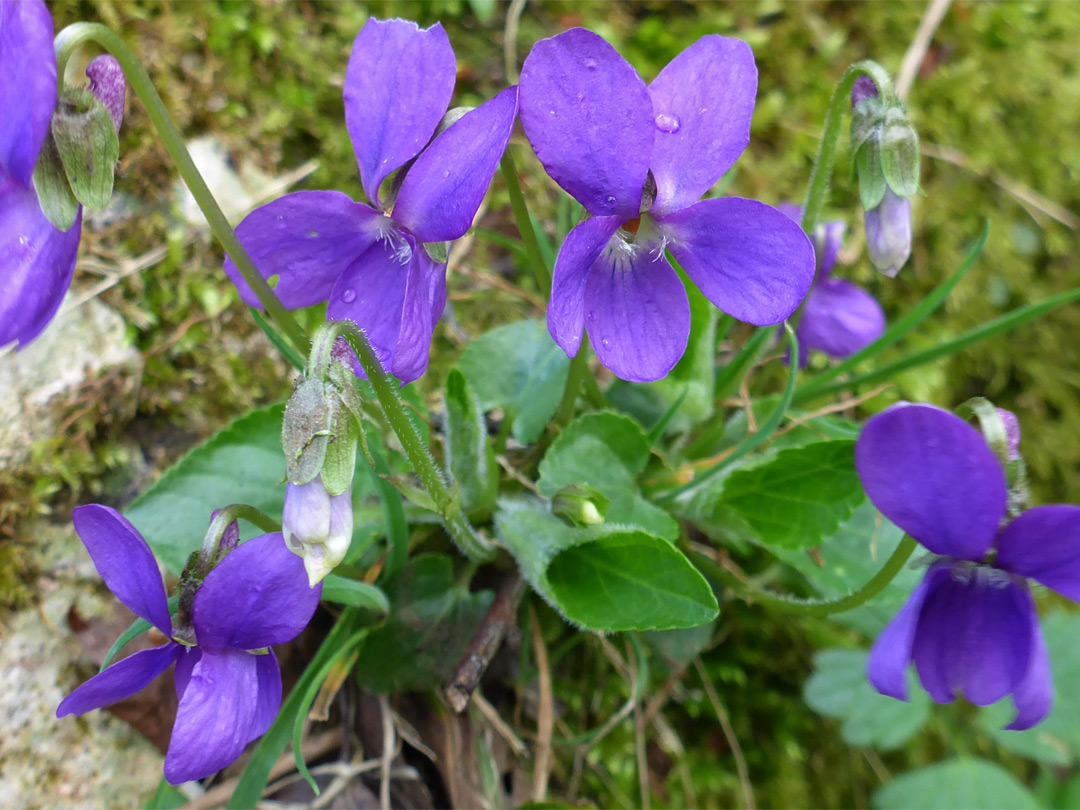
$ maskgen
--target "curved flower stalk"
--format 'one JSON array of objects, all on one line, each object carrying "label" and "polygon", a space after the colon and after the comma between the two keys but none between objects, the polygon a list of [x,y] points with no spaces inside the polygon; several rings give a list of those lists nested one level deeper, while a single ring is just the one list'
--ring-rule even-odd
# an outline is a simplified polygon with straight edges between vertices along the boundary
[{"label": "curved flower stalk", "polygon": [[[804,303],[796,331],[799,342],[799,366],[805,367],[810,349],[820,351],[831,357],[841,359],[847,357],[864,348],[883,334],[885,327],[884,311],[876,299],[869,293],[851,282],[832,277],[831,273],[842,245],[846,227],[842,221],[830,221],[816,226],[811,238],[816,258],[815,282]],[[781,204],[777,208],[797,223],[802,219],[802,208],[791,204]]]},{"label": "curved flower stalk", "polygon": [[771,206],[739,197],[699,200],[735,162],[748,143],[758,76],[751,49],[744,42],[714,35],[704,37],[671,61],[648,87],[625,59],[598,35],[579,27],[537,43],[523,65],[521,81],[522,124],[535,151],[550,176],[593,215],[570,232],[557,257],[547,320],[552,337],[569,356],[576,356],[586,330],[602,364],[628,381],[652,381],[666,376],[686,350],[690,326],[688,299],[682,282],[664,254],[667,249],[709,300],[733,317],[756,325],[778,324],[794,311],[811,286],[814,263],[812,245],[797,225]]},{"label": "curved flower stalk", "polygon": [[[46,158],[42,149],[56,150],[48,135],[58,99],[57,70],[51,17],[43,0],[0,0],[0,139],[0,347],[17,340],[20,349],[39,335],[57,312],[73,277],[80,237],[82,206],[73,203],[63,229],[55,226],[43,212],[36,187],[35,166]],[[90,93],[107,109],[118,132],[122,121],[125,90],[124,74],[112,56],[99,56],[87,67]]]},{"label": "curved flower stalk", "polygon": [[[509,88],[436,134],[453,94],[456,67],[453,51],[441,24],[425,30],[405,20],[369,20],[355,40],[346,75],[344,96],[346,122],[370,207],[334,191],[305,191],[289,194],[251,213],[236,230],[264,278],[279,277],[274,292],[290,310],[327,301],[329,319],[353,321],[364,330],[384,368],[405,383],[418,379],[427,367],[431,336],[443,310],[446,296],[445,262],[434,261],[421,245],[456,240],[468,230],[508,142],[517,113],[517,87]],[[379,186],[398,169],[405,173],[394,200],[383,202]],[[229,259],[224,267],[249,305],[260,304]]]},{"label": "curved flower stalk", "polygon": [[238,757],[248,743],[266,732],[277,714],[282,698],[281,677],[274,651],[265,648],[292,640],[306,627],[318,605],[322,587],[308,588],[302,561],[287,548],[280,532],[262,535],[229,550],[230,543],[221,543],[226,556],[207,574],[196,591],[190,608],[195,645],[175,641],[163,582],[151,549],[136,529],[115,510],[98,504],[76,508],[73,515],[75,527],[107,586],[120,601],[170,639],[164,645],[136,653],[113,664],[77,688],[58,706],[57,717],[84,713],[122,700],[140,691],[173,664],[179,707],[165,761],[165,777],[173,784],[200,779],[226,767]]},{"label": "curved flower stalk", "polygon": [[[856,446],[856,467],[868,496],[886,517],[938,556],[904,606],[875,641],[868,662],[868,678],[879,692],[906,701],[905,673],[913,660],[921,682],[936,703],[950,703],[960,694],[976,705],[989,705],[1011,694],[1018,713],[1008,729],[1027,729],[1043,719],[1052,705],[1054,692],[1049,659],[1028,581],[1028,577],[1075,601],[1080,600],[1080,506],[1052,505],[1032,508],[1013,518],[1005,469],[980,432],[950,412],[926,404],[899,403],[869,420]],[[1011,454],[1020,433],[1014,419],[1001,419]]]}]

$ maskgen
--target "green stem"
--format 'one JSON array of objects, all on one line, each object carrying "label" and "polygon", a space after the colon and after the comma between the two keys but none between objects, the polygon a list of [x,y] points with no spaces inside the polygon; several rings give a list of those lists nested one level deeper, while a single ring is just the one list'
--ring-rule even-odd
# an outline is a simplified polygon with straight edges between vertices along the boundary
[{"label": "green stem", "polygon": [[219,548],[220,542],[228,526],[236,520],[244,519],[267,532],[281,531],[281,525],[255,507],[243,504],[232,504],[217,511],[210,523],[201,548],[199,560],[200,567],[205,571],[217,555]]},{"label": "green stem", "polygon": [[394,383],[386,374],[364,334],[356,324],[350,321],[329,321],[321,328],[318,340],[332,346],[338,337],[345,337],[359,360],[380,404],[383,413],[436,507],[450,536],[469,559],[486,561],[495,551],[488,542],[479,536],[462,512],[460,498],[450,488],[394,389]]},{"label": "green stem", "polygon": [[580,347],[577,353],[571,360],[565,388],[554,418],[554,425],[559,429],[565,427],[571,420],[574,414],[575,405],[584,380],[589,374],[588,363],[589,343],[587,335],[583,335]]},{"label": "green stem", "polygon": [[811,173],[808,189],[803,208],[802,229],[810,235],[818,223],[828,192],[838,147],[842,120],[850,105],[850,93],[856,78],[865,75],[874,80],[880,96],[885,100],[895,97],[890,77],[881,66],[871,60],[863,60],[850,66],[833,93],[826,116],[824,130]]},{"label": "green stem", "polygon": [[551,278],[548,266],[543,258],[525,199],[523,194],[514,162],[508,145],[501,160],[500,167],[506,184],[511,206],[530,264],[541,294],[547,297],[551,286]]},{"label": "green stem", "polygon": [[829,600],[802,599],[777,593],[741,578],[709,558],[697,552],[690,552],[695,564],[710,578],[719,580],[745,600],[760,602],[772,608],[785,612],[821,616],[849,611],[864,604],[883,590],[901,570],[917,546],[917,541],[905,535],[883,567],[858,590],[846,596]]},{"label": "green stem", "polygon": [[256,268],[206,184],[184,145],[182,136],[171,119],[148,74],[120,36],[101,24],[81,22],[65,27],[56,38],[57,74],[62,79],[68,61],[77,48],[85,42],[94,42],[117,59],[131,88],[142,102],[162,142],[207,220],[212,231],[262,305],[300,353],[306,355],[308,346],[307,335],[278,298]]}]

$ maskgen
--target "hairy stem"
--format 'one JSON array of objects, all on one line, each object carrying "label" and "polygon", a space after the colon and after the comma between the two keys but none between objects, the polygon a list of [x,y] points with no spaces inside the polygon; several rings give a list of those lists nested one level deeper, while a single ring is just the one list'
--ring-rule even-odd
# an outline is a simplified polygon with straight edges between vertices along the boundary
[{"label": "hairy stem", "polygon": [[278,298],[256,268],[206,184],[186,148],[181,134],[171,119],[147,72],[120,36],[101,24],[79,22],[64,28],[55,39],[58,76],[62,79],[68,61],[77,48],[85,42],[94,42],[117,59],[131,88],[142,102],[161,140],[208,222],[211,230],[263,306],[300,353],[306,355],[308,347],[307,335]]}]

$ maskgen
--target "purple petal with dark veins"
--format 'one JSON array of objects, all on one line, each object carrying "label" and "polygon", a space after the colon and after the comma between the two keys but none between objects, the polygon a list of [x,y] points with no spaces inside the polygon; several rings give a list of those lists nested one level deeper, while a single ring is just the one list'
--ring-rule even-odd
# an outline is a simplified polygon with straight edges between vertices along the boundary
[{"label": "purple petal with dark veins", "polygon": [[616,236],[592,266],[585,283],[585,326],[600,362],[621,378],[633,382],[645,382],[664,378],[686,351],[690,326],[690,312],[685,287],[658,245],[626,245]]},{"label": "purple petal with dark veins", "polygon": [[201,652],[198,647],[191,647],[181,646],[182,651],[178,656],[174,670],[174,686],[178,700],[182,699],[190,679],[194,667],[201,657]]},{"label": "purple petal with dark veins", "polygon": [[414,22],[398,19],[382,21],[370,17],[355,39],[346,73],[344,95],[346,124],[358,163],[363,187],[372,205],[380,207],[379,186],[388,175],[419,154],[432,136],[449,105],[455,84],[456,60],[445,31],[439,23],[422,30]]},{"label": "purple petal with dark veins", "polygon": [[554,341],[570,357],[575,357],[579,349],[584,329],[585,295],[586,280],[592,267],[623,222],[620,217],[593,217],[582,222],[571,230],[560,249],[554,267],[551,295],[547,311],[548,330]]},{"label": "purple petal with dark veins", "polygon": [[[402,324],[402,312],[412,260],[413,246],[407,237],[395,231],[390,238],[376,242],[340,275],[331,293],[327,314],[333,320],[351,320],[363,330],[383,368],[389,370],[398,342]],[[358,375],[363,375],[358,361],[355,367]]]},{"label": "purple petal with dark veins", "polygon": [[591,31],[575,28],[535,44],[523,65],[520,83],[521,120],[530,143],[549,175],[595,216],[619,216],[626,220],[637,217],[653,147],[653,112],[648,90],[634,68],[608,43]]},{"label": "purple petal with dark veins", "polygon": [[171,621],[163,581],[155,558],[148,544],[135,528],[116,510],[103,505],[93,504],[74,508],[72,518],[75,528],[106,585],[121,603],[152,624],[166,636],[171,636]]},{"label": "purple petal with dark veins", "polygon": [[173,641],[161,646],[137,652],[111,665],[81,685],[65,698],[58,707],[56,717],[61,718],[70,714],[82,714],[123,700],[139,692],[167,669],[180,654],[182,647]]},{"label": "purple petal with dark veins", "polygon": [[834,358],[844,358],[860,350],[881,336],[885,328],[885,315],[880,305],[872,295],[854,284],[841,279],[825,278],[818,281],[809,294],[796,330],[800,347],[821,351]]},{"label": "purple petal with dark veins", "polygon": [[409,229],[419,242],[451,241],[464,235],[471,225],[509,140],[517,114],[518,89],[513,86],[465,115],[437,137],[409,169],[398,194],[393,213],[394,219]]},{"label": "purple petal with dark veins", "polygon": [[756,201],[734,197],[704,200],[682,210],[656,218],[669,241],[668,249],[705,296],[725,313],[756,326],[780,323],[796,309],[809,290],[813,280],[815,261],[813,247],[799,226],[775,208]]},{"label": "purple petal with dark veins", "polygon": [[1013,692],[1013,699],[1017,713],[1013,721],[1005,728],[1009,730],[1024,730],[1037,724],[1048,714],[1054,701],[1055,691],[1047,648],[1037,612],[1033,608],[1030,612],[1032,647],[1030,658],[1024,676]]},{"label": "purple petal with dark veins", "polygon": [[48,8],[42,0],[3,1],[0,5],[0,122],[0,184],[7,173],[24,188],[28,188],[57,103],[57,69],[53,43],[53,23]]},{"label": "purple petal with dark veins", "polygon": [[1032,651],[1032,614],[1035,609],[1026,587],[989,568],[960,566],[927,595],[921,611],[913,646],[913,655],[921,681],[936,703],[949,703],[959,694],[975,705],[988,705],[1013,692],[1021,683],[1028,667]]},{"label": "purple petal with dark veins", "polygon": [[998,554],[995,565],[1019,575],[1031,578],[1073,600],[1080,603],[1080,507],[1071,505],[1046,505],[1025,511],[1005,527],[998,538]]},{"label": "purple petal with dark veins", "polygon": [[241,650],[211,650],[203,648],[201,656],[191,672],[190,679],[180,701],[164,766],[165,777],[172,785],[201,779],[223,769],[236,760],[252,737],[251,733],[258,713],[258,680],[256,656]]},{"label": "purple petal with dark veins", "polygon": [[397,343],[389,369],[404,385],[421,377],[427,368],[433,331],[445,304],[446,288],[446,264],[433,261],[424,248],[418,245],[414,249],[409,268],[401,313],[401,324]]},{"label": "purple petal with dark veins", "polygon": [[908,598],[902,608],[878,636],[871,648],[867,663],[867,675],[870,682],[880,693],[904,701],[908,700],[906,673],[912,658],[912,649],[919,617],[927,597],[953,569],[952,562],[937,562],[929,568],[920,583]]},{"label": "purple petal with dark veins", "polygon": [[757,71],[752,50],[744,41],[713,35],[706,35],[676,56],[649,85],[654,117],[654,146],[650,166],[658,188],[654,210],[658,215],[679,210],[699,200],[736,161],[748,144],[757,86]]},{"label": "purple petal with dark veins", "polygon": [[899,403],[872,417],[864,427],[855,449],[855,465],[866,493],[881,513],[935,554],[980,561],[990,547],[1006,508],[1006,483],[1002,467],[977,430],[950,412],[925,404]]},{"label": "purple petal with dark veins", "polygon": [[321,596],[321,585],[309,589],[302,559],[287,548],[282,536],[279,532],[260,536],[246,542],[230,553],[207,575],[194,600],[193,619],[198,645],[205,651],[207,647],[251,650],[291,641],[307,626],[317,607]]},{"label": "purple petal with dark veins", "polygon": [[[294,309],[327,301],[338,278],[378,240],[381,228],[389,222],[383,214],[336,191],[301,191],[286,195],[254,210],[237,226],[236,233],[262,276],[267,279],[278,276],[274,291],[287,308]],[[226,257],[224,267],[246,304],[258,308],[263,306],[240,274],[231,258]]]},{"label": "purple petal with dark veins", "polygon": [[66,232],[58,230],[43,215],[34,190],[25,188],[0,173],[0,347],[18,339],[20,349],[39,335],[56,314],[69,287],[75,268],[81,229],[81,207],[71,228]]}]

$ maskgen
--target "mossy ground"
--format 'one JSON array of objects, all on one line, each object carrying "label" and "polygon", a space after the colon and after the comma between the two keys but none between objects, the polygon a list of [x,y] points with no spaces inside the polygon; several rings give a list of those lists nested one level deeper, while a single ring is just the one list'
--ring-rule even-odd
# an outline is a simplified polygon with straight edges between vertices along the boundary
[{"label": "mossy ground", "polygon": [[[991,238],[979,263],[910,344],[930,346],[1013,307],[1080,284],[1080,238],[1015,187],[1023,185],[1072,212],[1080,212],[1080,3],[955,3],[937,33],[907,102],[916,127],[934,155],[955,149],[964,166],[930,156],[923,159],[924,195],[915,202],[915,246],[911,262],[895,281],[876,276],[862,254],[841,271],[878,294],[891,318],[905,311],[956,267],[965,247],[990,220]],[[0,473],[5,546],[0,551],[0,590],[5,608],[32,600],[24,546],[30,519],[49,514],[65,521],[72,505],[90,500],[125,501],[145,476],[251,407],[280,399],[289,391],[290,372],[269,347],[221,271],[221,251],[206,239],[185,246],[169,213],[174,173],[138,101],[129,99],[118,178],[132,214],[118,224],[84,233],[84,253],[107,262],[167,244],[166,259],[104,293],[103,299],[123,315],[146,364],[134,413],[115,414],[106,405],[60,404],[62,434],[37,438],[29,468]],[[57,29],[79,19],[98,20],[120,31],[144,59],[175,121],[187,136],[211,133],[241,159],[277,175],[315,157],[321,165],[302,185],[363,198],[343,118],[341,88],[352,39],[369,14],[444,22],[458,56],[457,104],[475,103],[503,84],[502,3],[485,24],[466,2],[298,3],[241,2],[141,3],[86,0],[54,5]],[[519,60],[535,40],[574,24],[588,25],[611,39],[647,79],[700,34],[716,32],[744,37],[755,49],[761,75],[751,145],[737,165],[729,191],[773,203],[801,198],[829,95],[848,63],[870,56],[895,71],[917,28],[924,6],[914,3],[783,3],[764,0],[732,4],[643,2],[530,3],[517,38]],[[726,703],[762,806],[865,805],[882,763],[840,744],[835,726],[808,712],[798,697],[814,647],[850,637],[828,624],[781,625],[759,611],[729,602],[722,621],[728,640],[706,656],[706,667]],[[874,406],[901,396],[951,406],[979,394],[1018,412],[1037,501],[1080,501],[1080,396],[1080,310],[1072,305],[1016,332],[903,376]],[[534,311],[523,297],[487,282],[492,275],[531,291],[506,251],[479,237],[451,280],[451,306],[437,334],[431,373],[418,385],[434,392],[463,342],[489,326]],[[685,748],[699,804],[725,806],[741,802],[732,759],[703,690],[690,683],[678,696],[670,718]],[[556,668],[558,694],[581,727],[612,712],[627,696],[594,642]],[[633,727],[625,723],[588,755],[611,774],[585,768],[580,795],[606,806],[637,795]],[[554,211],[555,190],[523,148],[516,150],[519,168],[540,216]],[[932,728],[917,745],[885,759],[898,770],[939,756],[945,744]],[[859,234],[856,191],[840,168],[829,204]],[[689,800],[674,769],[662,780],[664,804],[679,805]],[[570,780],[573,763],[569,749],[558,752],[557,781]],[[489,215],[483,226],[514,232],[506,213]],[[504,187],[496,179],[491,208],[498,213],[505,203]],[[975,736],[964,744],[977,751],[988,744]]]}]

